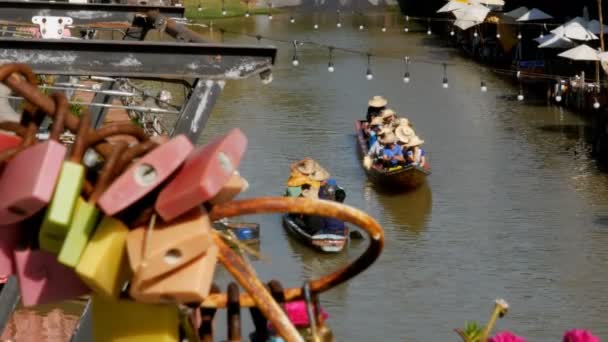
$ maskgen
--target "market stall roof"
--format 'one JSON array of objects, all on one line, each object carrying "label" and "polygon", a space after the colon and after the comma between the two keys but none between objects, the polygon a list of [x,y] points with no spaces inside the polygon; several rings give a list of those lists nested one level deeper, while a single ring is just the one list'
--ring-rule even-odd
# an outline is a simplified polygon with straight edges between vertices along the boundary
[{"label": "market stall roof", "polygon": [[557,56],[573,60],[582,61],[598,61],[601,59],[598,55],[598,51],[582,43],[581,45],[561,53]]},{"label": "market stall roof", "polygon": [[534,8],[525,13],[517,19],[517,21],[522,22],[540,20],[550,19],[554,17],[538,9]]}]

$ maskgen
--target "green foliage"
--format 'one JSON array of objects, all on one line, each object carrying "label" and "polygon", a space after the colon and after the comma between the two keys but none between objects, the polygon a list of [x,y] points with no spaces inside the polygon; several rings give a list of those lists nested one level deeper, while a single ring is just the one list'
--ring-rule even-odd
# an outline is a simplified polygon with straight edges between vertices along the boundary
[{"label": "green foliage", "polygon": [[142,123],[140,118],[138,117],[131,117],[130,121],[135,125],[139,127],[143,128],[143,123]]},{"label": "green foliage", "polygon": [[483,331],[483,327],[479,325],[475,320],[471,322],[465,322],[465,326],[464,331],[456,328],[456,332],[460,335],[464,342],[482,342],[481,339]]},{"label": "green foliage", "polygon": [[[84,108],[84,106],[80,104],[76,103],[70,103],[70,112],[74,115],[78,117],[80,117]],[[74,101],[79,102],[79,100],[78,99],[74,99]]]}]

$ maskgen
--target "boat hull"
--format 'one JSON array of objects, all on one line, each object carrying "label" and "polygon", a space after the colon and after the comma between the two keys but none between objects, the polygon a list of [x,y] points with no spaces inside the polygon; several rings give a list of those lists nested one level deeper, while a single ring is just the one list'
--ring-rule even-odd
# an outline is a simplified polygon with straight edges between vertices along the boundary
[{"label": "boat hull", "polygon": [[345,247],[347,242],[348,230],[345,230],[345,235],[329,234],[322,234],[310,235],[292,219],[287,215],[283,215],[282,219],[284,228],[292,237],[316,250],[327,253],[337,253],[342,251]]},{"label": "boat hull", "polygon": [[[409,166],[404,166],[391,171],[375,166],[368,170],[364,168],[367,176],[371,182],[381,187],[393,190],[411,190],[417,188],[425,183],[427,178],[431,173],[429,167]],[[358,148],[358,150],[361,161],[368,152],[367,141],[362,130],[362,121],[356,121],[355,126]]]}]

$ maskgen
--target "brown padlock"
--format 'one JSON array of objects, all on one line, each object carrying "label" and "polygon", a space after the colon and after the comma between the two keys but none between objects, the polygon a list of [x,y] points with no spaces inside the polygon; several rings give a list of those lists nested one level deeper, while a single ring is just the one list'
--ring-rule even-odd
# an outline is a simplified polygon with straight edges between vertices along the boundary
[{"label": "brown padlock", "polygon": [[172,301],[183,303],[200,302],[208,295],[210,289],[217,258],[217,247],[213,245],[211,238],[212,224],[205,210],[196,208],[176,220],[169,223],[161,223],[156,227],[138,227],[129,233],[127,239],[127,251],[129,258],[129,262],[134,274],[130,291],[131,296],[139,301],[153,303]]}]

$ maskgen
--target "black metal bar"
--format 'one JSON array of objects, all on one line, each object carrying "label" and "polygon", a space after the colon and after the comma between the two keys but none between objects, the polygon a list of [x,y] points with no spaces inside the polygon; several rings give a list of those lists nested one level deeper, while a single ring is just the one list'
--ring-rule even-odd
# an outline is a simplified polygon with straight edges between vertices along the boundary
[{"label": "black metal bar", "polygon": [[244,45],[188,44],[169,42],[112,41],[92,40],[75,41],[71,40],[37,40],[12,38],[0,39],[0,63],[27,63],[36,73],[47,74],[115,76],[169,78],[240,79],[264,72],[269,71],[276,55],[276,48]]},{"label": "black metal bar", "polygon": [[[202,321],[198,331],[201,342],[213,342],[213,320],[216,312],[216,308],[200,308],[201,320]],[[210,292],[212,294],[221,292],[219,288],[216,284],[212,284]]]},{"label": "black metal bar", "polygon": [[228,286],[228,303],[227,310],[228,332],[228,342],[241,342],[241,323],[240,312],[239,289],[237,283],[231,282]]},{"label": "black metal bar", "polygon": [[132,22],[136,16],[145,14],[152,11],[168,17],[184,18],[185,7],[157,6],[131,5],[109,4],[83,4],[63,2],[55,2],[37,1],[33,2],[0,0],[0,21],[26,23],[31,24],[32,16],[63,16],[73,18],[73,25],[86,25],[99,23],[118,22]]},{"label": "black metal bar", "polygon": [[[108,111],[108,107],[92,107],[89,109],[91,116],[91,122],[94,128],[98,128],[102,127],[105,120],[105,117]],[[94,97],[91,103],[108,103],[112,98],[112,96],[105,94],[101,93],[97,93]],[[110,89],[115,90],[117,87],[115,82],[102,82],[100,90],[108,90]]]},{"label": "black metal bar", "polygon": [[16,307],[20,300],[20,294],[19,290],[18,281],[14,275],[9,277],[8,281],[5,284],[0,293],[0,333],[2,333],[6,327]]},{"label": "black metal bar", "polygon": [[198,79],[190,92],[190,95],[183,107],[172,132],[172,136],[183,134],[187,136],[193,144],[196,144],[211,114],[213,108],[224,87],[224,81],[217,81],[209,80],[205,81]]},{"label": "black metal bar", "polygon": [[92,322],[91,311],[91,300],[89,299],[82,314],[76,327],[71,337],[70,342],[84,342],[93,340]]}]

